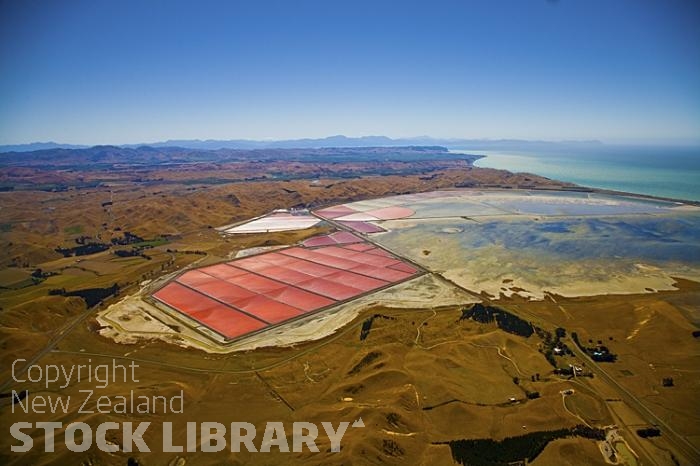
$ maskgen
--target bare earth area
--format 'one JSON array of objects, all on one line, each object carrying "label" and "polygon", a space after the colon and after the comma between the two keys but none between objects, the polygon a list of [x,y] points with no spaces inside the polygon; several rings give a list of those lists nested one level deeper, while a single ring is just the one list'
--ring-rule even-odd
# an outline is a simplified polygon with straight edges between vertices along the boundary
[{"label": "bare earth area", "polygon": [[[0,193],[4,226],[0,302],[3,396],[0,400],[0,424],[6,433],[15,422],[152,422],[143,437],[152,452],[102,452],[94,446],[82,454],[68,451],[58,430],[55,454],[9,452],[15,441],[5,434],[0,455],[4,464],[176,465],[239,464],[506,464],[524,460],[537,465],[697,464],[700,447],[700,419],[695,400],[700,378],[698,264],[695,207],[658,201],[621,199],[599,193],[534,191],[530,185],[552,188],[562,185],[532,176],[459,167],[414,175],[335,179],[187,184],[183,171],[173,171],[145,186],[130,180],[100,187],[54,192]],[[422,272],[416,277],[233,342],[220,341],[148,300],[153,292],[188,271],[241,257],[282,251],[336,231],[348,231],[393,254]],[[354,422],[362,418],[363,427],[349,427],[339,452],[330,452],[330,438],[321,430],[316,442],[320,452],[286,453],[273,446],[269,453],[199,451],[200,436],[190,452],[163,453],[163,422],[173,422],[173,445],[187,445],[186,422],[250,422],[258,433],[253,443],[259,449],[267,421],[281,422],[291,443],[292,422]],[[94,381],[81,380],[62,385],[13,381],[11,364],[18,358],[39,366],[83,364],[137,364],[136,379],[97,388]],[[306,229],[225,235],[214,227],[245,224],[245,220],[292,207],[309,209],[318,217]],[[183,396],[182,414],[156,405],[148,412],[79,412],[77,407],[87,399],[86,390],[95,390],[84,411],[96,411],[96,396]],[[12,403],[11,390],[71,401],[68,412],[27,413]],[[529,185],[527,190],[462,189],[463,184]],[[42,429],[25,429],[38,446],[44,443]],[[660,435],[642,439],[637,430],[656,427]],[[122,435],[114,429],[107,440],[121,447]],[[87,245],[87,254],[62,253]]]}]

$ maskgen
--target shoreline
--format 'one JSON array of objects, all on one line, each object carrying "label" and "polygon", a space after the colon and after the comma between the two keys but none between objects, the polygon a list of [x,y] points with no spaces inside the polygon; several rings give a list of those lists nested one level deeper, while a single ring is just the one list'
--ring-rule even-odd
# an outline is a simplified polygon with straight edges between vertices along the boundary
[{"label": "shoreline", "polygon": [[[501,188],[510,191],[526,191],[530,190],[537,191],[574,192],[594,193],[599,194],[636,198],[646,200],[651,200],[669,202],[696,206],[700,206],[700,201],[687,200],[674,198],[664,197],[652,195],[613,190],[600,188],[589,187],[580,185],[576,185],[569,188],[543,187],[534,187],[525,189],[515,188]],[[540,176],[533,173],[522,173],[524,174]],[[480,188],[484,190],[489,188]],[[562,180],[555,180],[563,182]]]},{"label": "shoreline", "polygon": [[[499,155],[513,157],[530,157],[536,159],[536,155],[527,154],[527,155],[512,153],[514,154],[486,154],[475,151],[470,151],[454,150],[450,149],[449,152],[455,154],[466,154],[479,157],[471,164],[475,168],[482,168],[500,170],[505,170],[514,174],[521,174],[541,177],[547,179],[564,183],[569,183],[581,190],[588,190],[601,194],[622,195],[644,199],[650,199],[683,203],[698,206],[700,206],[700,199],[688,199],[671,196],[652,194],[640,192],[633,192],[610,188],[593,187],[579,182],[566,180],[562,179],[555,175],[548,175],[540,174],[535,171],[523,170],[511,167],[482,166],[476,165],[476,162],[487,159],[493,155]],[[567,191],[576,191],[576,189],[544,188],[535,188],[532,189],[544,190]]]}]

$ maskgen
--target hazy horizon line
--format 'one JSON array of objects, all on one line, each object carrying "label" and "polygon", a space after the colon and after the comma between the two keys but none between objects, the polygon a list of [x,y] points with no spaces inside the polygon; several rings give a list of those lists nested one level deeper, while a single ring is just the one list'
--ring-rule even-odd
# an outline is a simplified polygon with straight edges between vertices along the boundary
[{"label": "hazy horizon line", "polygon": [[15,146],[49,145],[64,146],[78,146],[85,148],[100,146],[140,146],[161,145],[169,143],[186,142],[212,143],[221,142],[274,143],[305,141],[321,141],[331,139],[340,139],[357,140],[378,138],[394,141],[430,140],[439,143],[440,141],[456,143],[463,142],[482,142],[486,143],[513,142],[553,144],[589,144],[654,146],[652,145],[700,146],[700,139],[672,138],[633,139],[625,138],[615,139],[603,138],[555,138],[549,139],[543,138],[495,137],[462,137],[458,136],[438,137],[428,135],[412,136],[390,136],[379,134],[350,135],[342,134],[332,134],[327,136],[275,137],[264,138],[244,137],[234,137],[222,138],[210,137],[206,138],[198,137],[172,137],[165,139],[143,142],[85,142],[46,140],[35,140],[27,142],[0,142],[0,147]]}]

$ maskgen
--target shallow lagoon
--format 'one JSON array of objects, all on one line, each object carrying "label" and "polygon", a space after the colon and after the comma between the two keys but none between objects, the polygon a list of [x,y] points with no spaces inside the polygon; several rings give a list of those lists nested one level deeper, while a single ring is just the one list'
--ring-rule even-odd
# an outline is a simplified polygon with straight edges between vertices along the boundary
[{"label": "shallow lagoon", "polygon": [[393,222],[394,230],[381,235],[378,242],[390,244],[394,247],[401,248],[400,243],[407,240],[406,235],[416,236],[422,241],[431,241],[430,237],[449,237],[449,242],[458,241],[461,250],[471,251],[491,246],[498,246],[508,250],[529,251],[544,255],[552,255],[562,260],[596,259],[603,258],[627,258],[636,260],[673,261],[700,263],[700,215],[671,216],[647,216],[542,218],[538,220],[522,217],[483,218],[478,221],[459,219],[448,219],[435,223],[422,222],[413,224],[408,228],[403,228],[400,221]]},{"label": "shallow lagoon", "polygon": [[627,196],[620,196],[595,193],[569,191],[491,190],[487,191],[463,190],[442,191],[440,196],[436,192],[391,197],[369,201],[362,201],[345,205],[362,212],[371,207],[401,206],[411,208],[416,213],[410,218],[460,217],[464,216],[475,217],[506,214],[513,215],[575,216],[588,215],[653,214],[671,212],[683,205],[681,203]]},{"label": "shallow lagoon", "polygon": [[700,208],[679,203],[582,192],[490,191],[464,190],[385,198],[383,204],[388,200],[414,211],[414,215],[404,219],[375,222],[390,231],[371,236],[375,241],[397,252],[475,292],[486,292],[493,295],[518,293],[522,295],[541,298],[547,292],[570,296],[613,293],[636,293],[673,288],[674,277],[700,280]]}]

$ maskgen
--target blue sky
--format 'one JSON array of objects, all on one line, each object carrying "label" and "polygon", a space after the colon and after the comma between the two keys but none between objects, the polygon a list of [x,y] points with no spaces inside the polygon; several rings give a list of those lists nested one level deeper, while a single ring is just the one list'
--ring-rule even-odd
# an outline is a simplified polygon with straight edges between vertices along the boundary
[{"label": "blue sky", "polygon": [[53,140],[66,143],[130,143],[177,139],[285,138],[366,135],[546,139],[597,139],[614,142],[700,142],[700,2],[693,0],[607,0],[359,1],[111,1],[0,1],[0,144]]}]

